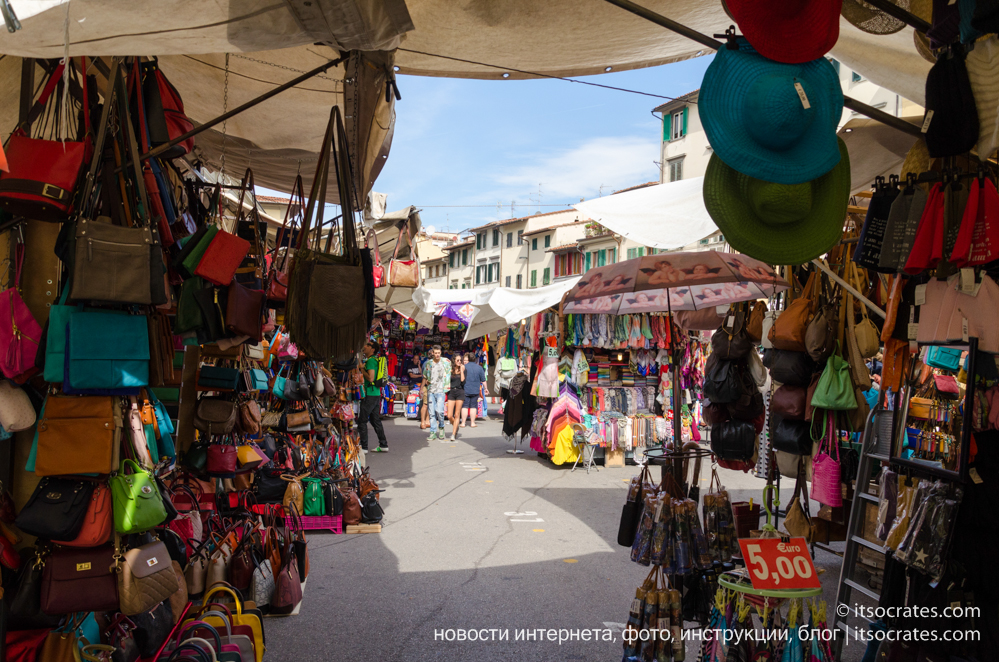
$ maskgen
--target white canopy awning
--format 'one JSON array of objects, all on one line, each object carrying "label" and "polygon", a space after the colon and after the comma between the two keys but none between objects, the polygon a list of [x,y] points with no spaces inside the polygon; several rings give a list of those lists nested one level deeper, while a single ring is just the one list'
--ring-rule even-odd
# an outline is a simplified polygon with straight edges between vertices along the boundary
[{"label": "white canopy awning", "polygon": [[664,249],[672,249],[681,247],[712,234],[718,229],[705,208],[702,192],[703,176],[648,187],[595,199],[575,204],[575,208],[608,229],[645,246]]},{"label": "white canopy awning", "polygon": [[471,302],[474,310],[465,337],[466,341],[515,325],[522,320],[559,303],[564,295],[580,280],[576,277],[544,287],[524,290],[501,287],[489,289],[444,289],[418,288],[413,292],[412,301],[394,306],[395,310],[409,318],[414,319],[422,326],[428,327],[432,325],[437,303]]}]

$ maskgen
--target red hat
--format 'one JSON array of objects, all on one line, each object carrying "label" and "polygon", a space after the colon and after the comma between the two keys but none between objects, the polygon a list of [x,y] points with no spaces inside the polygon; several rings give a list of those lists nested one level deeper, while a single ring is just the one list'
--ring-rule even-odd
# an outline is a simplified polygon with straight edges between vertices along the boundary
[{"label": "red hat", "polygon": [[728,9],[742,33],[756,51],[765,57],[779,62],[795,64],[807,62],[823,57],[837,42],[839,34],[839,23],[842,0],[725,0]]}]

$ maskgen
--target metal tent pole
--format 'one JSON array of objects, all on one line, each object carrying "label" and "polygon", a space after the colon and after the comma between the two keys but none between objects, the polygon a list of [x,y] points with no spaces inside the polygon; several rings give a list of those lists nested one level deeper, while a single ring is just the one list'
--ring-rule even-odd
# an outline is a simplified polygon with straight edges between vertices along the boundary
[{"label": "metal tent pole", "polygon": [[[629,0],[605,0],[605,1],[708,47],[717,50],[721,47],[723,43],[639,5]],[[921,136],[920,127],[905,121],[847,96],[844,96],[844,106],[856,112],[906,133],[916,136]],[[916,17],[910,18],[919,21]]]}]

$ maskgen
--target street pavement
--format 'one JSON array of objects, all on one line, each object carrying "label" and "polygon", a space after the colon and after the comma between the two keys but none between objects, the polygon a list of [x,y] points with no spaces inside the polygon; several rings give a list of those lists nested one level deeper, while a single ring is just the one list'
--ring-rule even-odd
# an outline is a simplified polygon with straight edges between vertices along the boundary
[{"label": "street pavement", "polygon": [[[621,630],[636,588],[650,571],[630,561],[629,550],[616,545],[617,528],[628,482],[640,468],[633,466],[570,471],[570,464],[558,468],[529,449],[522,455],[509,455],[494,408],[493,419],[461,429],[457,442],[429,441],[417,422],[394,416],[384,421],[391,453],[366,455],[372,476],[385,491],[380,497],[386,513],[381,534],[338,535],[324,532],[309,532],[310,571],[299,615],[266,619],[267,659],[271,661],[352,660],[462,662],[502,660],[621,660]],[[719,470],[733,500],[761,499],[763,482],[748,474]],[[833,600],[839,558],[820,552],[817,565],[829,569],[824,579],[827,600]],[[476,641],[459,641],[459,631],[475,630]],[[579,638],[559,642],[559,630],[578,633]],[[702,494],[707,488],[709,469],[702,470]],[[606,629],[613,631],[613,641],[604,641]],[[844,659],[860,659],[859,649]],[[692,645],[686,659],[694,659]]]}]

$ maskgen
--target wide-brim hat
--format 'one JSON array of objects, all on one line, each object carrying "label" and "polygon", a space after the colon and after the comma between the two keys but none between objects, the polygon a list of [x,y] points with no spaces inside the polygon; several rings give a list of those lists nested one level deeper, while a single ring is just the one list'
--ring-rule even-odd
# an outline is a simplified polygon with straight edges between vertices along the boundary
[{"label": "wide-brim hat", "polygon": [[904,183],[907,179],[907,175],[911,173],[917,176],[930,169],[930,158],[928,149],[924,140],[920,136],[907,153],[900,169],[900,180]]},{"label": "wide-brim hat", "polygon": [[999,78],[996,74],[999,69],[999,39],[994,35],[977,42],[973,51],[968,54],[966,60],[966,67],[978,115],[979,127],[979,135],[977,143],[978,156],[982,160],[989,158],[999,147]]},{"label": "wide-brim hat", "polygon": [[843,0],[726,0],[727,7],[744,36],[759,54],[770,59],[785,63],[803,63],[822,57],[832,49],[839,37],[839,18]]},{"label": "wide-brim hat", "polygon": [[[896,33],[907,27],[905,23],[862,0],[843,0],[841,13],[849,22],[859,29],[870,34],[885,35]],[[910,0],[890,0],[896,5],[908,11],[910,7]]]},{"label": "wide-brim hat", "polygon": [[979,133],[978,112],[969,77],[964,54],[958,51],[952,51],[937,60],[929,72],[926,80],[925,105],[927,114],[933,113],[924,135],[930,156],[936,158],[960,155],[970,151],[978,143]]},{"label": "wide-brim hat", "polygon": [[[699,116],[713,151],[731,167],[754,178],[784,184],[797,184],[812,180],[832,169],[839,162],[840,154],[837,144],[836,128],[842,114],[843,95],[838,76],[832,64],[825,57],[799,64],[778,63],[759,54],[741,37],[738,50],[722,46],[705,73],[698,98]],[[804,92],[804,99],[799,97],[798,86]]]},{"label": "wide-brim hat", "polygon": [[849,156],[845,143],[837,139],[840,159],[837,165],[828,172],[811,181],[794,185],[777,184],[749,177],[726,164],[717,154],[712,155],[704,178],[703,193],[706,209],[727,241],[735,250],[770,264],[802,264],[829,251],[842,237],[850,191],[851,178]]}]

